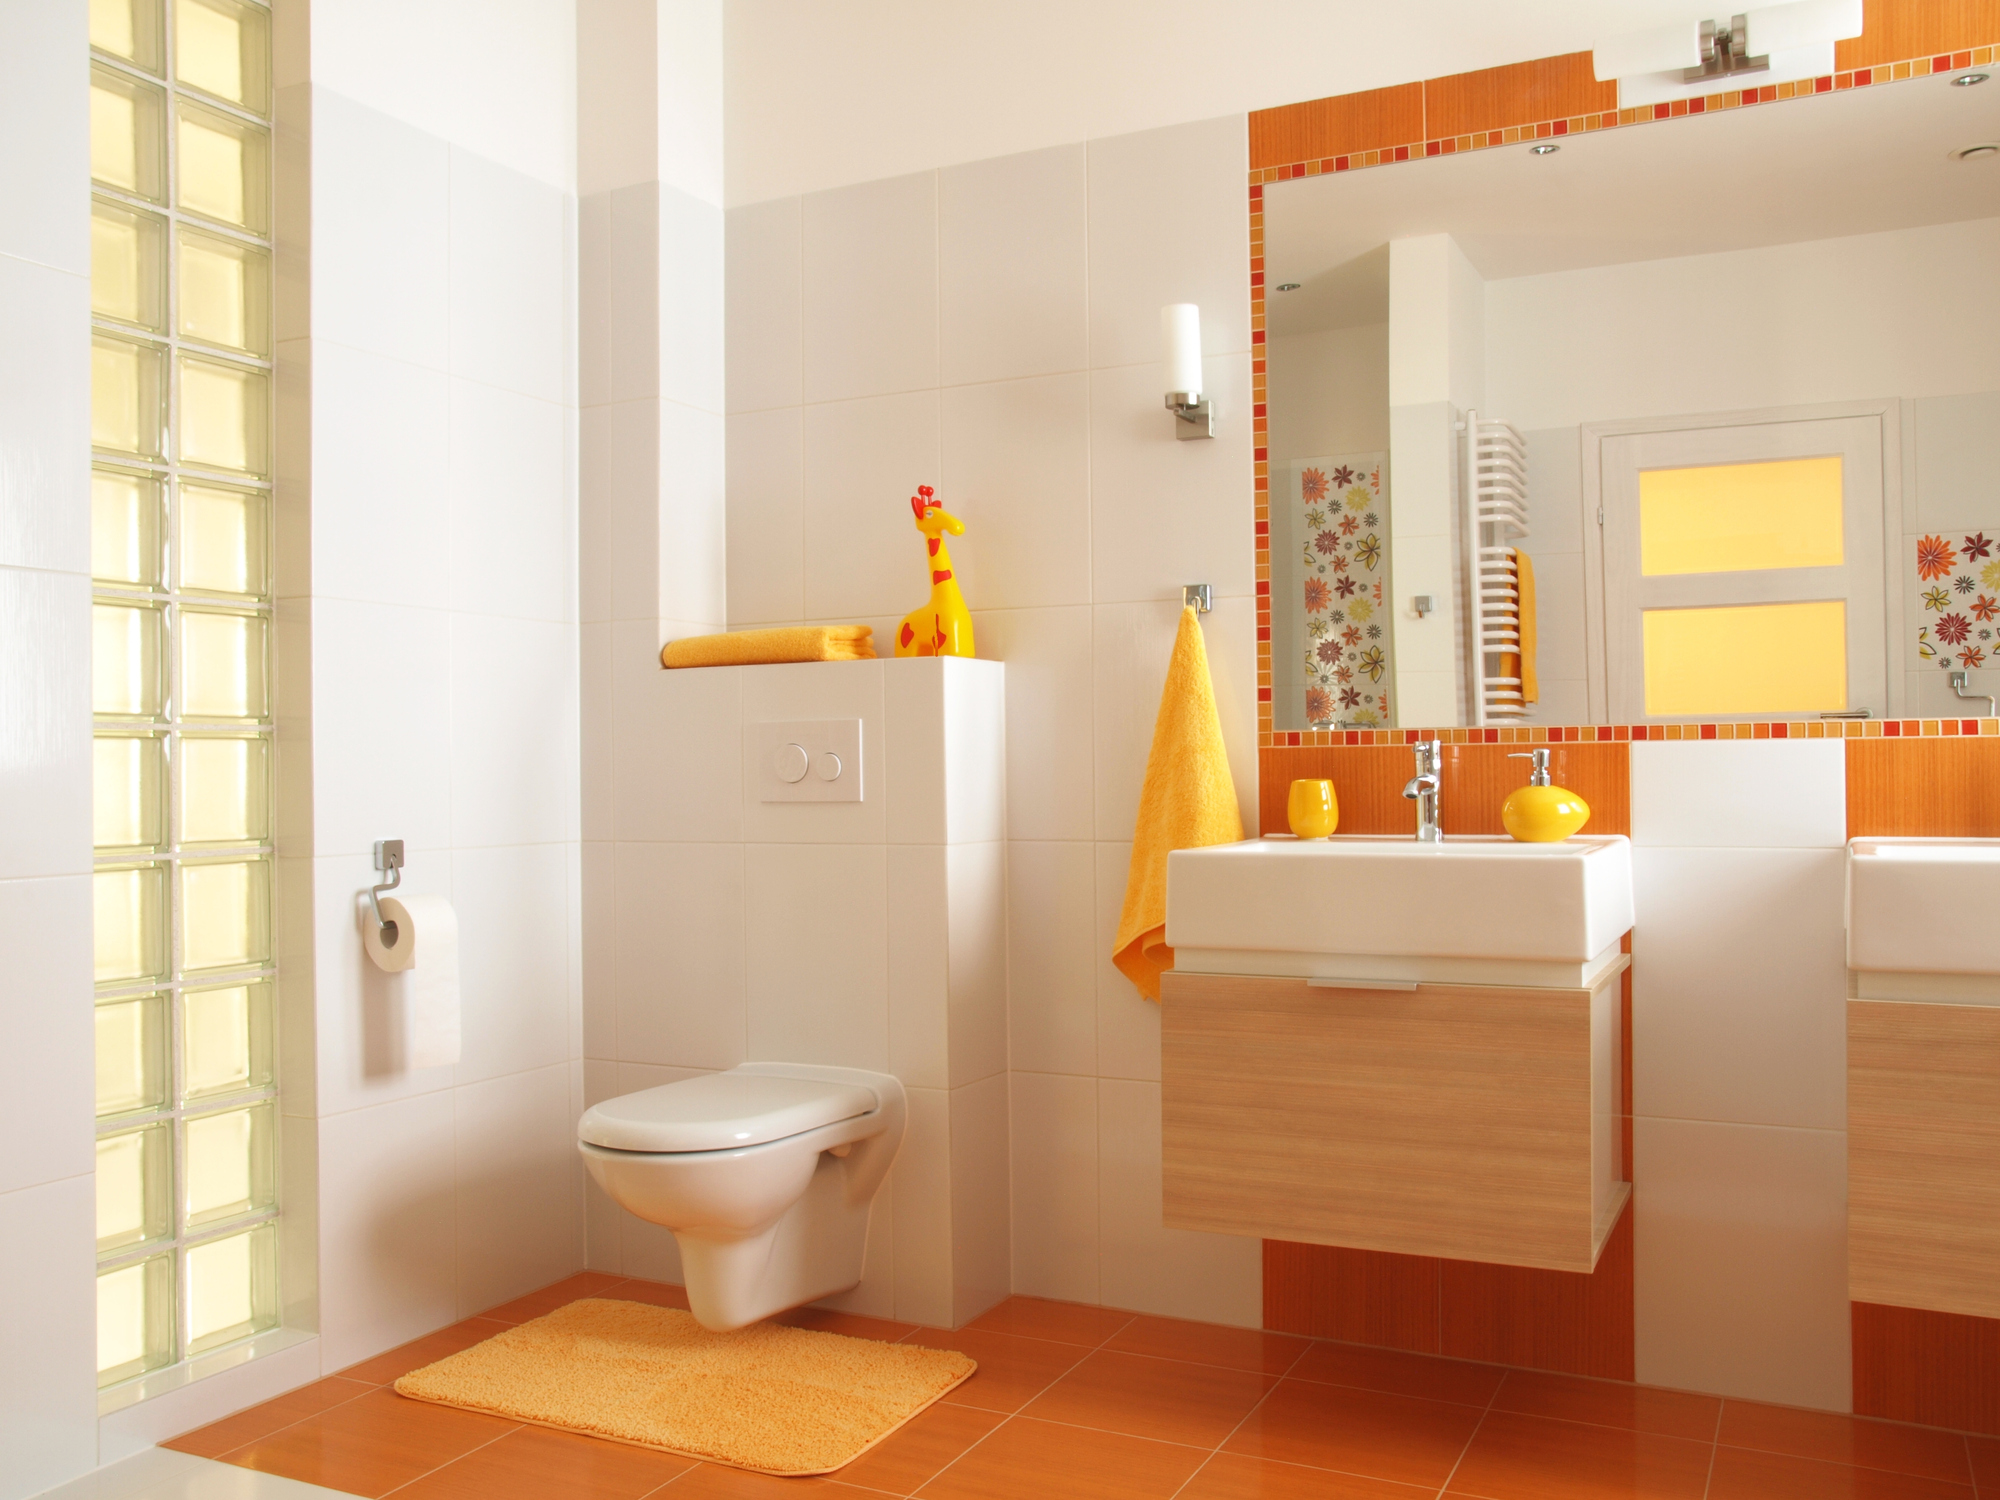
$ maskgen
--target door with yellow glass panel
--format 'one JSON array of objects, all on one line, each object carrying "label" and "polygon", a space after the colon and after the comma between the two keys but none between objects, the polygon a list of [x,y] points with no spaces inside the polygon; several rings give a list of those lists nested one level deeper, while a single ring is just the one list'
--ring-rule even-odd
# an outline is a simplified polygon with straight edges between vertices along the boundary
[{"label": "door with yellow glass panel", "polygon": [[1872,414],[1799,420],[1763,420],[1597,435],[1601,491],[1604,690],[1610,721],[1761,719],[1888,711],[1890,694],[1884,566],[1883,419]]},{"label": "door with yellow glass panel", "polygon": [[93,366],[94,781],[99,1372],[102,1385],[120,1385],[253,1336],[277,1323],[277,1135],[271,891],[271,128],[269,10],[254,0],[90,0]]}]

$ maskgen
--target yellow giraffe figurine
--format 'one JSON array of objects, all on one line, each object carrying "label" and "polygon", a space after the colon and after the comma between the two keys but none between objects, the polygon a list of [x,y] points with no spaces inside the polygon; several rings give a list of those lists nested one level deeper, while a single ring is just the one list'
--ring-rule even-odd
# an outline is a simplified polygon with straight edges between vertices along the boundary
[{"label": "yellow giraffe figurine", "polygon": [[975,656],[973,626],[942,539],[942,533],[963,534],[964,524],[937,504],[932,486],[924,485],[911,500],[918,530],[927,538],[932,593],[925,604],[902,619],[894,650],[897,656]]}]

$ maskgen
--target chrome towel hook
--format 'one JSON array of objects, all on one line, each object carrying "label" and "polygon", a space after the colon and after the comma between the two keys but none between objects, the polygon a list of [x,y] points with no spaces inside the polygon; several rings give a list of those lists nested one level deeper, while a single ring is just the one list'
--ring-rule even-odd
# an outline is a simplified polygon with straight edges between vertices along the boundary
[{"label": "chrome towel hook", "polygon": [[371,907],[384,947],[394,947],[398,937],[397,924],[384,919],[379,902],[380,894],[399,888],[402,868],[405,862],[404,840],[397,839],[378,841],[374,845],[374,868],[389,874],[391,878],[385,883],[375,885],[368,892]]}]

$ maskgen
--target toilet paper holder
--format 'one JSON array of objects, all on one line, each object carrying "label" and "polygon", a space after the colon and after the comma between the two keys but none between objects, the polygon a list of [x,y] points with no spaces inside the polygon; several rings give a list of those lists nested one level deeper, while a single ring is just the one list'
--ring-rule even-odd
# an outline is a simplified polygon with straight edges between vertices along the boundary
[{"label": "toilet paper holder", "polygon": [[384,919],[379,902],[380,894],[399,888],[402,868],[405,862],[404,841],[396,839],[379,841],[374,844],[374,868],[390,875],[388,882],[375,885],[368,892],[371,908],[385,948],[394,946],[398,935],[395,922]]}]

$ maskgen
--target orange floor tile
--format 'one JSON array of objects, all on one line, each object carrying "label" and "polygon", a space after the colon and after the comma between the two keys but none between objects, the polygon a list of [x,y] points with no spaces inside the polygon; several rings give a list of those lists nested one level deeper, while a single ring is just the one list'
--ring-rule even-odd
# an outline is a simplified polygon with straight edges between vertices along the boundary
[{"label": "orange floor tile", "polygon": [[680,1288],[585,1272],[174,1440],[165,1446],[363,1496],[427,1500],[774,1500],[811,1494],[829,1500],[1022,1500],[1786,1500],[2000,1500],[2000,1442],[1926,1428],[1018,1297],[954,1332],[811,1308],[784,1315],[794,1325],[963,1350],[981,1363],[974,1377],[840,1473],[821,1479],[777,1479],[407,1400],[387,1388],[399,1375],[583,1296],[609,1296],[684,1307]]}]

